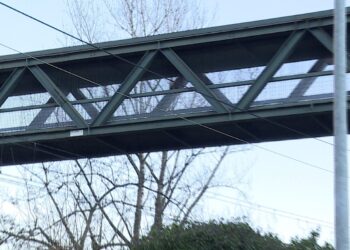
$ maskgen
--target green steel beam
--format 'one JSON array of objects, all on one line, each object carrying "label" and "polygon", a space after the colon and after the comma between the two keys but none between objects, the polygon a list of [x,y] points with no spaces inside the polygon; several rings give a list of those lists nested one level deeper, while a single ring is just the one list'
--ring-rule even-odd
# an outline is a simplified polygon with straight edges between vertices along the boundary
[{"label": "green steel beam", "polygon": [[[38,108],[41,108],[40,112],[36,115],[32,121],[28,126],[28,129],[36,129],[38,126],[38,124],[43,125],[50,116],[55,109],[56,108],[60,106],[57,106],[55,101],[51,96],[46,103],[47,104],[42,105],[38,105],[37,109]],[[86,100],[86,98],[83,98],[84,96],[79,89],[72,91],[72,95],[77,99],[81,99]],[[69,91],[65,89],[65,90],[62,91],[65,97],[69,94]],[[83,108],[89,113],[85,108],[86,104],[82,104]],[[73,105],[75,104],[71,102],[72,106]],[[94,106],[91,104],[90,104],[90,105]]]},{"label": "green steel beam", "polygon": [[115,93],[111,99],[105,106],[100,113],[94,120],[92,123],[92,126],[99,126],[106,122],[113,114],[121,104],[125,98],[147,70],[150,64],[158,51],[150,51],[145,53],[145,55],[141,58],[139,62],[133,69],[129,74],[121,85],[117,92]]},{"label": "green steel beam", "polygon": [[16,68],[10,75],[2,85],[0,89],[0,107],[6,100],[14,89],[15,89],[19,82],[20,77],[22,76],[25,69],[26,68]]},{"label": "green steel beam", "polygon": [[[185,92],[180,92],[171,94],[171,91],[169,94],[165,94],[163,98],[159,101],[157,105],[152,112],[153,113],[157,113],[164,112],[168,111],[169,107],[174,103],[179,94],[183,93]],[[184,89],[185,86],[187,82],[183,77],[179,77],[172,83],[171,84],[170,91],[175,90],[196,90],[193,88],[188,88]],[[218,89],[212,89],[212,92],[224,103],[231,104],[231,101]],[[199,76],[202,81],[210,88],[214,85],[212,81],[204,74],[200,74]]]},{"label": "green steel beam", "polygon": [[[176,100],[180,93],[176,93],[174,94],[167,94],[163,96],[151,113],[160,113],[167,112],[169,108]],[[171,84],[170,90],[179,90],[184,88],[187,83],[183,77],[177,77],[174,82],[168,83]]]},{"label": "green steel beam", "polygon": [[[302,97],[315,81],[318,78],[316,77],[313,77],[309,78],[305,78],[301,80],[290,94],[288,98],[295,98]],[[321,60],[317,60],[308,72],[309,73],[313,73],[323,71],[329,64],[329,60],[325,59],[319,59]]]},{"label": "green steel beam", "polygon": [[[42,105],[43,106],[39,112],[34,118],[28,126],[28,129],[37,129],[39,125],[40,126],[43,126],[47,120],[57,107],[59,107],[55,101],[51,96],[46,103],[47,104]],[[68,90],[64,90],[62,91],[65,97],[66,96],[69,94]]]},{"label": "green steel beam", "polygon": [[[50,116],[55,109],[57,107],[49,107],[45,108],[42,108],[39,112],[34,118],[28,126],[28,129],[34,129],[38,127],[38,123],[39,124],[43,125]],[[46,103],[47,104],[51,104],[55,103],[55,101],[51,96]]]},{"label": "green steel beam", "polygon": [[199,76],[201,79],[211,90],[218,98],[221,102],[230,105],[232,105],[232,102],[222,93],[220,89],[216,88],[210,88],[215,84],[205,75],[207,74],[200,74]]},{"label": "green steel beam", "polygon": [[248,90],[237,104],[237,108],[240,110],[244,110],[249,108],[251,104],[261,92],[274,75],[294,50],[296,46],[300,41],[304,35],[305,31],[297,31],[292,34],[289,37],[283,44],[259,76],[254,83]]},{"label": "green steel beam", "polygon": [[[267,105],[257,107],[255,99],[264,88],[268,82],[304,78],[294,90],[290,97],[300,98],[297,94],[304,93],[312,83],[315,76],[330,75],[331,71],[323,72],[316,72],[322,69],[322,58],[310,69],[308,73],[290,76],[273,77],[282,64],[294,59],[302,60],[320,58],[324,55],[324,51],[305,53],[305,57],[299,52],[292,58],[288,58],[308,29],[318,39],[302,49],[308,48],[312,45],[319,46],[319,40],[329,51],[333,52],[332,37],[325,31],[332,27],[333,20],[329,11],[327,16],[322,14],[304,15],[298,18],[292,17],[257,22],[163,35],[151,37],[114,42],[98,45],[111,53],[120,55],[126,58],[133,58],[146,52],[139,64],[133,68],[113,97],[86,99],[80,91],[71,94],[78,100],[70,102],[66,96],[65,90],[57,87],[47,74],[38,67],[32,67],[31,64],[42,63],[31,59],[24,61],[22,56],[10,56],[0,57],[0,71],[2,80],[15,65],[25,64],[50,94],[55,103],[5,109],[0,109],[0,113],[18,110],[27,110],[39,107],[53,109],[60,106],[69,115],[78,127],[71,122],[62,125],[67,127],[25,131],[20,129],[9,132],[4,129],[0,141],[0,145],[13,142],[20,142],[47,141],[78,136],[86,137],[84,139],[93,141],[94,136],[107,137],[111,134],[118,135],[148,132],[155,133],[160,130],[170,134],[181,126],[185,130],[197,123],[217,126],[225,123],[230,126],[235,126],[236,122],[249,121],[254,125],[259,117],[271,118],[299,115],[313,116],[323,112],[330,114],[332,107],[332,99],[322,100],[313,100],[309,99],[302,102],[288,103],[287,97],[278,104],[260,102]],[[155,112],[147,116],[127,116],[123,119],[110,119],[125,99],[159,95],[165,95],[157,109],[165,109],[171,105],[178,94],[190,91],[198,91],[212,106],[218,112],[212,112],[210,108],[189,109],[180,112],[175,111],[165,115],[159,115]],[[185,79],[192,83],[194,87],[186,88],[170,88],[170,90],[134,94],[128,95],[137,82],[147,78],[150,74],[145,74],[156,53],[146,51],[160,50],[164,55],[175,67]],[[86,46],[82,46],[34,53],[36,57],[49,62],[63,62],[62,65],[69,67],[69,61],[73,61],[80,67],[91,66],[92,58],[98,58],[108,64],[108,59],[104,51],[96,51]],[[212,84],[208,78],[200,72],[220,71],[220,64],[225,69],[243,68],[254,63],[258,66],[267,65],[265,69],[256,80],[219,84]],[[232,43],[230,49],[240,51],[235,44],[245,41],[259,41],[261,46],[257,51],[257,61],[247,59],[240,64],[240,58],[226,57],[224,48],[228,43]],[[237,106],[249,109],[251,102],[255,104],[248,112],[233,110],[224,102],[230,102],[219,88],[252,85]],[[207,51],[201,50],[203,44],[208,45],[213,48],[221,48],[220,53],[208,53],[216,58],[223,53],[225,63],[214,65],[216,60],[201,68],[189,67],[185,62],[195,62],[205,57]],[[15,81],[11,85],[3,84],[0,90],[0,107],[16,86],[16,81],[10,78],[6,81]],[[157,59],[154,65],[157,70],[154,79],[163,74],[173,77],[175,71],[161,66],[165,58]],[[87,123],[76,110],[74,105],[81,105],[93,119],[93,128],[88,128]],[[194,51],[202,54],[195,58],[190,58],[189,54],[181,58],[174,51]],[[34,87],[34,82],[30,81],[27,89],[23,88],[12,94],[15,95],[30,91],[39,91]],[[102,100],[109,102],[101,112],[95,108],[93,103]],[[271,41],[271,47],[264,52],[264,41]],[[280,49],[278,40],[291,35],[283,44]],[[109,78],[116,77],[121,76],[112,72]],[[250,127],[246,132],[243,127],[242,133],[249,134]],[[278,51],[275,56],[269,51]],[[89,86],[82,83],[82,88]],[[188,119],[192,119],[194,123],[188,122]],[[226,114],[232,112],[232,117]],[[270,62],[265,60],[271,58]],[[114,80],[124,80],[119,78]]]},{"label": "green steel beam", "polygon": [[29,69],[36,78],[42,85],[47,91],[55,101],[68,115],[76,125],[76,126],[80,128],[84,128],[88,126],[84,119],[80,114],[73,106],[69,101],[64,94],[55,84],[45,72],[37,66],[32,66],[34,67],[29,67]]},{"label": "green steel beam", "polygon": [[[206,113],[188,115],[186,120],[180,118],[176,115],[170,115],[160,119],[157,117],[128,121],[119,122],[108,126],[92,127],[88,129],[83,129],[84,136],[95,136],[119,133],[132,133],[132,132],[173,128],[193,126],[198,126],[194,124],[202,124],[207,125],[216,124],[220,124],[224,122],[228,122],[249,121],[263,118],[266,119],[274,117],[278,117],[296,115],[308,115],[332,111],[333,101],[331,100],[322,100],[318,102],[305,102],[288,105],[272,105],[268,107],[258,108],[253,108],[252,113],[242,112],[236,112],[234,116],[227,116],[227,114],[213,114],[212,112]],[[50,132],[45,131],[21,132],[16,132],[16,134],[3,135],[0,139],[0,145],[4,144],[36,141],[63,139],[71,137],[72,127],[66,127],[49,130]]]},{"label": "green steel beam", "polygon": [[219,113],[223,113],[230,112],[230,107],[227,106],[218,101],[219,97],[214,94],[208,87],[191,69],[172,49],[163,49],[161,51],[165,57],[169,60],[182,75],[188,82],[192,83],[195,88],[196,88],[197,92],[203,96],[214,109],[216,111]]},{"label": "green steel beam", "polygon": [[[92,119],[93,119],[98,116],[99,112],[96,108],[92,103],[82,103],[84,104],[80,104]],[[73,89],[71,92],[75,99],[80,101],[83,100],[87,100],[87,99],[83,92],[79,89]]]},{"label": "green steel beam", "polygon": [[[244,38],[249,37],[264,36],[279,33],[292,32],[296,30],[308,29],[320,27],[333,26],[333,12],[330,10],[320,12],[310,13],[294,16],[283,17],[238,24],[228,25],[173,33],[153,36],[144,38],[126,39],[124,40],[101,43],[98,45],[110,53],[120,55],[128,53],[139,53],[143,51],[154,50],[161,48],[172,48],[186,46],[190,46],[196,44]],[[95,58],[100,57],[105,57],[106,53],[97,50],[85,45],[29,53],[33,56],[39,57],[42,61],[29,60],[21,55],[9,55],[0,57],[0,70],[22,66],[43,64],[43,60],[47,63],[55,63]],[[348,23],[349,21],[349,13],[348,15]]]},{"label": "green steel beam", "polygon": [[[304,79],[317,77],[324,76],[328,76],[333,75],[333,71],[323,71],[319,72],[298,74],[286,76],[275,77],[270,80],[270,82],[274,82]],[[142,93],[132,94],[128,95],[132,98],[138,98],[154,96],[159,95],[164,95],[166,96],[195,91],[195,88],[191,87],[187,87],[189,88],[174,89],[159,91]],[[30,105],[22,107],[4,108],[0,108],[0,113],[4,113],[20,111],[58,107],[60,106],[56,102],[52,103],[49,103],[37,105]],[[254,83],[254,80],[246,80],[248,81],[243,81],[223,83],[218,84],[208,85],[209,88],[214,90],[216,89],[233,87],[250,85]],[[81,105],[89,103],[107,102],[112,98],[108,97],[98,97],[100,98],[82,99],[69,102],[73,105]]]},{"label": "green steel beam", "polygon": [[[315,29],[311,29],[309,30],[312,35],[330,52],[333,54],[333,39],[326,31],[321,28],[317,28]],[[349,71],[350,70],[350,66],[348,62],[347,66],[347,70]],[[347,59],[349,63],[350,60],[350,56],[348,54]]]},{"label": "green steel beam", "polygon": [[318,29],[313,29],[309,30],[312,35],[326,48],[332,53],[333,53],[333,44],[332,37],[325,31],[323,29],[317,28]]}]

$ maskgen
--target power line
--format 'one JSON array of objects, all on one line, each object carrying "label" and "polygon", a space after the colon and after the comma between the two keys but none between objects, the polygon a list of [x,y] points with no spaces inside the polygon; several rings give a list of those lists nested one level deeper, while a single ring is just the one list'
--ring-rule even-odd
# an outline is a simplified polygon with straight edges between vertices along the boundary
[{"label": "power line", "polygon": [[42,184],[41,182],[40,184],[40,182],[29,179],[29,180],[24,177],[15,176],[15,175],[6,174],[2,172],[0,172],[0,177],[6,177],[8,178],[21,180],[27,184],[29,184],[33,186],[43,185]]},{"label": "power line", "polygon": [[[211,199],[232,204],[237,205],[261,212],[297,221],[301,221],[312,224],[316,223],[328,228],[333,229],[330,222],[319,219],[306,216],[294,213],[287,211],[274,208],[251,202],[238,199],[228,196],[214,192],[209,192],[204,196]],[[36,187],[40,187],[38,185],[34,185],[29,183],[25,183],[10,179],[3,178],[2,179],[0,175],[0,182],[4,182],[9,184],[20,185],[24,185],[24,186],[28,185]],[[150,206],[144,205],[142,209],[155,210],[155,208]],[[1,174],[15,179],[22,179],[16,176],[4,174]],[[179,221],[179,218],[167,216],[169,220],[170,219],[174,221]],[[202,222],[198,221],[192,219],[191,221],[198,222]]]},{"label": "power line", "polygon": [[34,182],[26,180],[21,179],[20,177],[16,178],[17,179],[21,180],[20,181],[16,180],[15,179],[14,177],[6,178],[2,177],[3,174],[0,174],[0,184],[1,182],[18,186],[18,185],[23,186],[29,186],[33,187],[40,188],[40,186]]},{"label": "power line", "polygon": [[[214,196],[209,195],[205,195],[205,197],[218,201],[224,202],[245,207],[253,210],[265,213],[298,221],[303,221],[312,224],[316,223],[321,224],[325,227],[332,228],[331,223],[329,222],[314,218],[294,213],[273,208],[250,202],[237,199],[231,197],[216,193],[210,193]],[[0,177],[0,182],[4,182],[8,184],[19,185],[25,186],[28,185],[34,187],[40,188],[40,186],[9,179],[3,178]],[[155,207],[144,205],[142,209],[146,209],[155,211]],[[168,216],[166,217],[174,221],[179,221],[179,218]],[[202,222],[200,221],[191,219],[195,222]],[[14,178],[20,179],[19,177],[11,176]]]},{"label": "power line", "polygon": [[320,220],[316,219],[308,219],[301,215],[300,216],[294,215],[290,215],[273,208],[269,209],[263,208],[258,205],[254,206],[255,205],[242,203],[236,201],[234,202],[230,200],[219,198],[214,196],[206,195],[207,198],[217,201],[225,202],[226,203],[238,205],[252,210],[272,215],[289,219],[296,221],[302,221],[310,224],[317,225],[321,225],[325,227],[333,230],[332,224],[327,222],[326,223]]},{"label": "power line", "polygon": [[[233,202],[229,200],[217,198],[218,197],[205,195],[205,197],[206,197],[213,200],[219,201],[241,206],[253,210],[267,214],[284,218],[298,222],[303,222],[317,226],[321,225],[324,227],[329,229],[333,231],[333,228],[331,223],[330,222],[326,222],[318,219],[310,218],[301,215],[293,214],[295,215],[290,215],[284,214],[286,213],[281,210],[271,208],[272,211],[265,210],[261,208],[258,207],[262,205],[253,203],[249,203],[255,205],[255,207],[251,205],[247,206],[246,204],[242,203]],[[181,217],[175,217],[168,214],[167,216],[166,214],[166,219],[168,219],[174,222],[178,222],[181,221]],[[155,211],[155,208],[153,207],[148,206],[144,206],[144,209]],[[197,220],[192,218],[190,221],[197,223],[203,223],[203,221]],[[148,215],[153,216],[153,213]]]},{"label": "power line", "polygon": [[[219,201],[223,201],[221,200],[216,197],[220,197],[225,199],[229,201],[233,204],[240,204],[252,206],[261,209],[271,210],[274,212],[278,212],[282,214],[285,214],[289,216],[293,216],[302,219],[306,219],[310,221],[313,221],[318,222],[323,224],[332,225],[332,223],[327,221],[302,215],[288,211],[283,210],[274,208],[244,200],[225,195],[216,192],[207,191],[206,196],[211,199],[216,199]],[[38,185],[45,185],[42,183],[37,182],[30,180],[22,180],[24,179],[18,176],[2,173],[1,172],[0,177],[0,181],[5,181],[5,182],[9,181],[15,184],[28,184],[32,186],[38,187]],[[11,179],[1,178],[3,176],[5,176],[11,178]],[[21,182],[17,181],[12,179],[17,179],[23,182]],[[148,206],[149,209],[153,209],[153,207]],[[35,184],[37,185],[32,185]]]},{"label": "power line", "polygon": [[[241,205],[245,207],[251,208],[251,209],[267,213],[293,219],[297,218],[299,220],[303,220],[309,222],[316,222],[331,227],[332,223],[331,222],[295,213],[288,211],[283,210],[274,208],[244,200],[235,198],[215,192],[208,191],[205,196],[208,198],[213,199],[219,201],[227,202],[236,205]],[[23,179],[17,176],[1,173],[0,176],[0,181],[3,181],[12,184],[28,185],[32,186],[39,187],[38,185],[43,185],[43,183],[36,182],[29,180],[25,180],[23,184]],[[1,176],[11,177],[11,179],[1,178]],[[144,206],[145,208],[154,209],[153,207],[149,206]],[[13,179],[21,180],[21,182],[14,180]]]},{"label": "power line", "polygon": [[[175,82],[174,80],[166,77],[158,73],[141,66],[133,62],[118,55],[109,52],[103,48],[96,45],[90,42],[84,40],[61,29],[54,26],[33,16],[4,3],[0,2],[1,5],[14,11],[22,15],[56,31],[72,38],[93,48],[103,52],[109,55],[125,62],[129,64],[142,69],[143,70],[153,74],[156,76],[163,78],[171,82]],[[231,103],[212,96],[208,96],[207,94],[196,91],[201,94],[201,95],[231,107],[232,108],[241,111],[243,111],[255,117],[263,120],[268,122],[272,124],[296,133],[303,136],[314,139],[320,142],[333,146],[333,143],[325,141],[316,137],[308,135],[308,134],[285,125],[260,116],[256,114],[246,110],[244,110]],[[127,97],[124,93],[115,92],[118,93]],[[80,78],[84,80],[81,76]],[[350,149],[347,150],[350,152]]]},{"label": "power line", "polygon": [[[291,219],[298,221],[302,221],[314,224],[315,222],[321,224],[326,227],[331,228],[332,223],[320,219],[314,218],[308,216],[302,215],[288,211],[283,210],[270,207],[256,203],[235,198],[215,192],[208,191],[205,197],[219,201],[241,206],[257,211]],[[38,184],[42,185],[42,183],[31,181],[25,180],[23,183],[23,179],[17,176],[10,175],[2,173],[0,175],[0,181],[9,184],[26,186],[27,185],[34,187],[40,188]],[[150,206],[143,206],[151,210],[154,210],[154,208]],[[2,178],[1,175],[4,176],[10,177],[11,179],[6,178]],[[12,180],[14,179],[22,180],[20,181]]]},{"label": "power line", "polygon": [[[145,68],[133,62],[118,55],[114,54],[111,53],[98,46],[97,45],[90,42],[84,40],[65,31],[59,28],[58,28],[30,15],[15,8],[2,2],[0,2],[1,5],[29,18],[39,23],[56,31],[60,33],[70,37],[93,48],[105,53],[111,56],[127,63],[136,67],[138,67],[151,73],[163,78],[163,76],[159,74],[158,73]],[[166,80],[173,81],[172,79],[165,78],[168,79]]]},{"label": "power line", "polygon": [[[284,158],[289,159],[316,169],[324,171],[324,172],[333,173],[333,171],[320,167],[314,164],[309,163],[305,161],[301,160],[295,158],[279,152],[269,149],[257,144],[253,144],[245,140],[240,138],[221,131],[200,123],[199,123],[175,113],[175,116],[186,121],[212,131],[230,138],[252,146],[265,151],[279,156]],[[17,52],[25,56],[29,57],[33,59],[41,62],[56,69],[89,82],[94,84],[98,86],[102,86],[96,82],[61,68],[38,58],[27,53],[20,51],[2,43],[0,45],[6,48]],[[74,155],[85,158],[86,157],[65,150],[59,149],[61,151],[69,154]],[[118,93],[126,97],[130,98],[130,96],[116,91]],[[43,146],[49,148],[49,146],[43,145],[37,142],[34,144]],[[160,108],[154,107],[162,111],[167,111]],[[53,149],[57,151],[58,149],[51,147]],[[16,143],[12,144],[21,145]],[[62,157],[67,160],[68,158]],[[42,150],[37,148],[36,150]],[[55,153],[51,155],[56,155]],[[44,152],[48,153],[47,151]]]},{"label": "power line", "polygon": [[[186,118],[179,115],[175,115],[178,117],[194,124],[210,130],[223,135],[247,144],[252,145],[257,148],[261,149],[279,156],[293,160],[305,165],[327,172],[334,173],[329,170],[304,161],[299,160],[293,157],[266,148],[249,142],[240,138],[231,135],[223,132],[202,124],[198,123]],[[113,56],[132,64],[136,66],[133,62],[130,62],[124,58],[118,58],[121,56],[117,56],[106,51],[104,49],[85,41],[49,24],[25,13],[14,8],[1,2],[0,4],[29,18],[44,25],[62,33],[80,41],[88,45],[93,47],[93,48],[101,50]],[[76,77],[94,84],[98,86],[102,86],[96,82],[76,74],[52,64],[44,61],[27,53],[22,52],[11,47],[7,45],[1,43],[0,45],[7,48],[45,64],[55,68],[56,69]],[[280,123],[273,122],[274,124],[285,127],[286,129],[290,129],[296,132],[298,131],[287,126],[279,124]],[[126,97],[130,98],[130,96],[117,91],[115,92]],[[257,117],[265,120],[271,122],[269,119],[263,118],[254,114],[253,115]],[[157,73],[156,72],[157,76],[165,77]],[[227,103],[223,101],[216,98],[219,101]],[[233,106],[234,108],[238,108],[230,104],[226,104]],[[313,138],[321,141],[325,141],[315,138]],[[169,81],[173,81],[172,79],[168,79]],[[303,133],[304,136],[308,134]],[[65,152],[71,154],[71,152]],[[149,70],[144,68],[143,68],[145,70]],[[160,109],[158,110],[165,111]],[[154,73],[154,72],[148,71]]]},{"label": "power line", "polygon": [[210,194],[211,199],[216,199],[216,197],[220,197],[226,199],[232,203],[233,204],[237,203],[240,204],[244,204],[255,207],[272,211],[274,212],[275,211],[279,213],[288,215],[289,216],[293,216],[299,218],[317,222],[330,226],[334,225],[331,222],[303,215],[302,215],[288,211],[274,208],[270,207],[260,204],[235,198],[225,195],[215,192],[208,191],[207,193]]}]

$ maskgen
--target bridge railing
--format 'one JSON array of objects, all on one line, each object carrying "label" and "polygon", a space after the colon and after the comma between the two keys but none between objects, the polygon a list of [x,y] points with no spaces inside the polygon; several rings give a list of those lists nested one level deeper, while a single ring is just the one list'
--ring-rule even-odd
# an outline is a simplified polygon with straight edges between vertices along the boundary
[{"label": "bridge railing", "polygon": [[266,24],[251,28],[226,30],[215,32],[211,29],[206,33],[199,32],[198,38],[190,32],[188,37],[175,36],[163,43],[156,37],[139,44],[125,46],[123,54],[112,54],[119,48],[111,48],[107,54],[96,56],[97,52],[90,49],[73,55],[68,48],[66,56],[61,50],[48,57],[49,63],[31,58],[23,58],[24,63],[18,59],[14,62],[0,63],[0,130],[2,134],[62,128],[85,128],[107,126],[137,119],[160,119],[198,114],[233,114],[241,112],[252,112],[256,109],[270,109],[274,106],[289,105],[305,102],[330,100],[333,95],[332,37],[331,18],[323,15],[320,20],[298,20],[292,26],[290,22],[278,24],[275,20],[271,26]]},{"label": "bridge railing", "polygon": [[[172,88],[172,82],[162,79],[163,80],[140,81],[126,97],[122,104],[118,107],[107,123],[116,123],[130,119],[144,119],[158,117],[166,117],[170,115],[184,115],[203,112],[214,112],[214,110],[205,98],[189,83],[185,81],[179,88]],[[251,105],[252,110],[257,107],[267,107],[271,109],[271,105],[280,105],[315,100],[325,100],[333,97],[333,87],[332,64],[327,64],[321,72],[309,72],[318,60],[310,60],[286,65],[269,81]],[[56,103],[51,100],[48,93],[33,94],[8,97],[0,109],[0,133],[38,130],[65,127],[75,127],[74,123],[68,114]],[[232,113],[244,111],[235,107],[264,68],[260,67],[203,74],[211,83],[207,86],[217,95],[223,95],[220,99],[222,103],[230,105]],[[112,97],[112,93],[117,92],[120,85],[114,84],[98,87],[78,88],[80,95],[67,94],[67,99],[89,125],[95,119]],[[350,73],[346,76],[350,79]],[[350,90],[350,80],[348,89]]]}]

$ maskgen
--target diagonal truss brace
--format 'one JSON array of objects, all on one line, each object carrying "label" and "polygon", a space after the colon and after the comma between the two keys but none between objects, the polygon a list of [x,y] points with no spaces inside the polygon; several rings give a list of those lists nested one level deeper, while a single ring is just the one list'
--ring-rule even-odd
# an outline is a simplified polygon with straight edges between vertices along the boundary
[{"label": "diagonal truss brace", "polygon": [[156,55],[157,51],[150,51],[145,53],[145,54],[140,60],[138,64],[136,65],[123,82],[117,91],[95,119],[92,123],[92,126],[99,126],[106,122],[113,114],[121,104],[136,84],[147,70],[150,64]]},{"label": "diagonal truss brace", "polygon": [[[333,40],[331,36],[324,30],[321,28],[316,28],[318,29],[313,29],[309,30],[312,35],[330,52],[333,54],[334,53],[333,44]],[[350,70],[350,66],[348,62],[347,67],[348,72]],[[347,56],[347,60],[349,63],[350,59],[350,57],[348,54]]]},{"label": "diagonal truss brace", "polygon": [[[290,94],[288,97],[289,98],[299,98],[304,96],[304,95],[311,86],[315,81],[318,78],[314,77],[309,77],[311,78],[306,78],[302,79]],[[319,72],[324,70],[329,64],[329,59],[321,59],[317,60],[308,72],[309,73]]]},{"label": "diagonal truss brace", "polygon": [[4,103],[11,93],[16,87],[18,83],[21,76],[22,76],[25,69],[26,68],[18,68],[13,71],[3,84],[0,89],[0,106]]},{"label": "diagonal truss brace", "polygon": [[[232,105],[232,102],[222,93],[220,89],[212,89],[211,91],[224,103],[230,105]],[[205,84],[209,86],[210,85],[214,85],[214,84],[204,73],[200,75],[199,76]]]},{"label": "diagonal truss brace", "polygon": [[[81,105],[92,119],[98,116],[99,112],[96,108],[92,103],[83,103],[85,104],[81,104]],[[83,92],[79,89],[73,89],[71,92],[75,99],[78,100],[85,100],[87,99]]]},{"label": "diagonal truss brace", "polygon": [[219,113],[223,113],[230,112],[230,107],[220,102],[220,97],[215,95],[201,79],[200,77],[196,75],[186,63],[171,49],[167,48],[162,50],[161,51],[165,57],[169,60],[188,82],[191,82],[199,94],[201,94],[215,110]]},{"label": "diagonal truss brace", "polygon": [[279,69],[285,61],[293,51],[298,43],[302,38],[305,33],[303,29],[295,32],[289,36],[287,40],[285,41],[277,52],[256,80],[254,84],[252,85],[241,99],[237,105],[238,110],[244,110],[249,108],[252,103],[261,92],[269,81]]},{"label": "diagonal truss brace", "polygon": [[[30,129],[37,128],[38,124],[43,125],[44,125],[46,121],[54,111],[56,107],[48,107],[50,108],[41,109],[40,111],[34,118],[28,126],[27,130]],[[55,102],[55,101],[51,96],[46,103],[46,104],[50,104]]]},{"label": "diagonal truss brace", "polygon": [[[176,94],[169,94],[164,96],[159,102],[152,112],[153,113],[161,113],[165,112],[170,111],[169,109],[171,106],[177,104],[175,103],[180,94],[178,93],[174,93]],[[171,85],[170,89],[181,89],[185,87],[187,83],[187,81],[181,76],[175,79],[175,81],[171,83]],[[220,90],[216,89],[212,89],[212,91],[216,96],[220,98],[220,100],[226,104],[231,105],[232,105],[232,103]],[[203,73],[199,75],[200,79],[207,85],[209,86],[215,84]]]},{"label": "diagonal truss brace", "polygon": [[[54,111],[56,107],[47,107],[49,108],[42,109],[35,117],[30,124],[29,124],[27,129],[35,129],[38,125],[39,124],[44,125],[45,121],[47,120]],[[90,103],[84,103],[86,104],[81,104],[81,105],[89,115],[92,118],[96,117],[99,113],[97,109]],[[83,93],[78,89],[75,89],[71,90],[72,95],[78,100],[81,99],[81,100],[85,100],[87,99]],[[55,102],[55,101],[51,96],[46,103],[46,104],[50,104]],[[69,93],[68,90],[63,90],[63,93],[66,97]]]},{"label": "diagonal truss brace", "polygon": [[[174,105],[179,95],[180,94],[167,94],[169,95],[165,95],[158,103],[157,106],[153,109],[152,113],[163,113],[169,111],[168,109],[172,106],[170,105]],[[187,83],[187,81],[182,77],[177,77],[174,82],[171,83],[171,88],[169,89],[181,89],[185,87]]]},{"label": "diagonal truss brace", "polygon": [[34,67],[29,67],[29,69],[36,78],[42,85],[47,91],[55,101],[68,115],[72,120],[78,127],[83,128],[88,126],[84,119],[80,114],[73,106],[69,101],[64,94],[55,84],[51,79],[42,69],[37,66],[32,66]]}]

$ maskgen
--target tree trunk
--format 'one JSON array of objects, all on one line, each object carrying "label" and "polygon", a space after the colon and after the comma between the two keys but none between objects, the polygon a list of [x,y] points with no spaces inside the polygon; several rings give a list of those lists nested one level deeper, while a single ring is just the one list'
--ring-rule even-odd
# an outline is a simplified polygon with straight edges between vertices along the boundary
[{"label": "tree trunk", "polygon": [[132,245],[137,245],[139,241],[140,237],[141,225],[142,213],[143,205],[142,207],[143,201],[144,192],[145,176],[145,160],[146,160],[143,154],[138,154],[139,160],[140,162],[138,174],[138,178],[137,197],[135,209],[135,215],[133,231]]},{"label": "tree trunk", "polygon": [[156,231],[160,231],[163,225],[163,221],[164,203],[164,193],[163,195],[164,189],[164,180],[168,157],[168,151],[163,151],[162,154],[161,164],[159,177],[157,183],[157,193],[155,203],[155,208],[154,223],[152,227],[152,229]]}]

